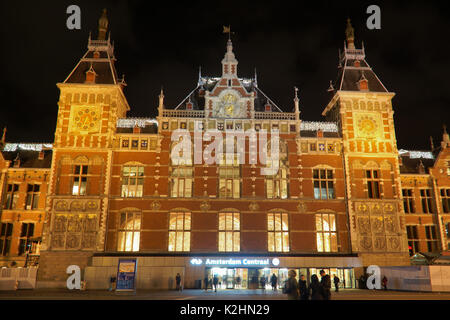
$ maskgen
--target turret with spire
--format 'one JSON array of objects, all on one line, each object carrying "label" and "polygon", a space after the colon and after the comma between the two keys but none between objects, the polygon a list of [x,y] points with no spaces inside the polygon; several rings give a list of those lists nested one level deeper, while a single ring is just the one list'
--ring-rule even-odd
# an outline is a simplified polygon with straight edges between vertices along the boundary
[{"label": "turret with spire", "polygon": [[354,30],[351,24],[351,21],[349,17],[347,20],[347,26],[345,32],[346,33],[347,47],[349,49],[355,49],[354,40]]},{"label": "turret with spire", "polygon": [[165,97],[163,92],[163,88],[161,86],[161,90],[159,96],[159,103],[158,110],[159,116],[163,116],[164,104],[164,97]]},{"label": "turret with spire", "polygon": [[101,16],[98,21],[98,40],[106,40],[106,35],[108,27],[109,22],[107,16],[107,12],[106,7],[103,11]]},{"label": "turret with spire", "polygon": [[6,135],[7,129],[5,126],[3,129],[2,139],[1,137],[0,144],[0,149],[1,151],[6,143]]},{"label": "turret with spire", "polygon": [[450,141],[449,134],[448,134],[446,125],[444,123],[443,128],[443,139],[441,143],[442,149],[447,148],[445,147],[450,147]]},{"label": "turret with spire", "polygon": [[227,42],[227,50],[224,57],[222,61],[222,68],[223,76],[231,78],[232,77],[237,77],[237,66],[238,62],[235,57],[233,50],[233,46],[230,37]]}]

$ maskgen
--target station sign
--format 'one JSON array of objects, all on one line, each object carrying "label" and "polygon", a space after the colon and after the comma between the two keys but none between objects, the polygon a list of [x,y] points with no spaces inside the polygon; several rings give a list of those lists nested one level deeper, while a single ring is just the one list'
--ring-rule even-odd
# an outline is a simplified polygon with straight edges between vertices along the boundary
[{"label": "station sign", "polygon": [[204,259],[198,258],[192,258],[189,262],[193,265],[219,266],[266,266],[264,267],[271,266],[278,266],[280,262],[278,258],[268,259],[270,258],[208,258]]}]

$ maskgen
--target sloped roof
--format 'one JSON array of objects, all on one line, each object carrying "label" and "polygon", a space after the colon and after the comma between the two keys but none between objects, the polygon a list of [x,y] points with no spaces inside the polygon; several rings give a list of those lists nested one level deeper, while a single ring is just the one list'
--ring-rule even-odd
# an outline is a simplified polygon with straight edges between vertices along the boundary
[{"label": "sloped roof", "polygon": [[430,151],[407,150],[401,149],[399,151],[399,156],[401,159],[400,169],[400,173],[407,174],[420,174],[420,167],[422,163],[424,169],[424,173],[428,173],[428,169],[434,166],[435,158],[434,154]]},{"label": "sloped roof", "polygon": [[[45,168],[51,168],[52,156],[51,144],[21,144],[7,143],[1,152],[4,159],[13,163],[16,159],[20,159],[20,163],[19,168],[36,168],[40,169]],[[39,156],[40,151],[44,152],[44,158],[40,161]]]}]

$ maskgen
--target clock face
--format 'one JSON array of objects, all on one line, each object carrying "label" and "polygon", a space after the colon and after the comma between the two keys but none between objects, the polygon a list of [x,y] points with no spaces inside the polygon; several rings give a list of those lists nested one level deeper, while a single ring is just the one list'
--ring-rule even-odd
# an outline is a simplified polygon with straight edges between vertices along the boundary
[{"label": "clock face", "polygon": [[242,108],[240,104],[238,96],[232,93],[227,93],[222,96],[218,102],[214,111],[214,116],[216,117],[235,118],[243,116],[241,114]]},{"label": "clock face", "polygon": [[99,130],[100,110],[99,112],[98,107],[79,106],[79,107],[74,108],[73,112],[71,129],[72,131],[87,132],[95,132]]},{"label": "clock face", "polygon": [[379,125],[379,119],[375,115],[361,114],[356,117],[356,126],[358,134],[358,136],[365,137],[374,137],[378,136],[380,126]]}]

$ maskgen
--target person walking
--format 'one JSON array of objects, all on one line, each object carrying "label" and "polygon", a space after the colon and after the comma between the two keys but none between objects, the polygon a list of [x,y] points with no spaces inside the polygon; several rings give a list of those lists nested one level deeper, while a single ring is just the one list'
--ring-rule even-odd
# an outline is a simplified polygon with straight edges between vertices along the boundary
[{"label": "person walking", "polygon": [[324,300],[330,300],[331,298],[331,281],[330,276],[326,274],[324,270],[320,270],[321,279],[320,286],[321,284],[322,295]]},{"label": "person walking", "polygon": [[293,269],[288,272],[288,278],[285,282],[283,290],[283,293],[287,294],[288,298],[288,300],[298,300],[299,296],[298,291],[298,283],[296,279],[296,273]]},{"label": "person walking", "polygon": [[208,276],[205,276],[204,281],[204,283],[205,291],[209,290],[208,289],[209,280]]},{"label": "person walking", "polygon": [[215,292],[217,292],[217,288],[219,280],[217,276],[217,274],[215,274],[213,278],[213,283]]},{"label": "person walking", "polygon": [[298,284],[299,288],[300,300],[308,300],[309,298],[309,291],[307,285],[307,283],[304,275],[301,275]]},{"label": "person walking", "polygon": [[265,292],[266,284],[266,279],[263,275],[260,280],[260,282],[263,292]]},{"label": "person walking", "polygon": [[334,274],[334,278],[333,280],[335,288],[335,292],[338,292],[339,290],[339,285],[340,279],[335,275]]},{"label": "person walking", "polygon": [[311,276],[311,282],[308,289],[308,295],[310,291],[311,293],[311,300],[323,300],[321,289],[321,288],[318,277],[315,274]]},{"label": "person walking", "polygon": [[276,291],[277,289],[277,280],[278,280],[275,274],[273,272],[273,276],[272,274],[270,281],[271,281],[272,290]]},{"label": "person walking", "polygon": [[177,291],[181,291],[181,277],[179,273],[177,273],[176,278],[176,289]]},{"label": "person walking", "polygon": [[382,280],[382,285],[385,291],[386,289],[387,291],[387,283],[388,281],[385,275]]},{"label": "person walking", "polygon": [[237,288],[241,288],[241,280],[240,276],[237,276],[236,281]]}]

